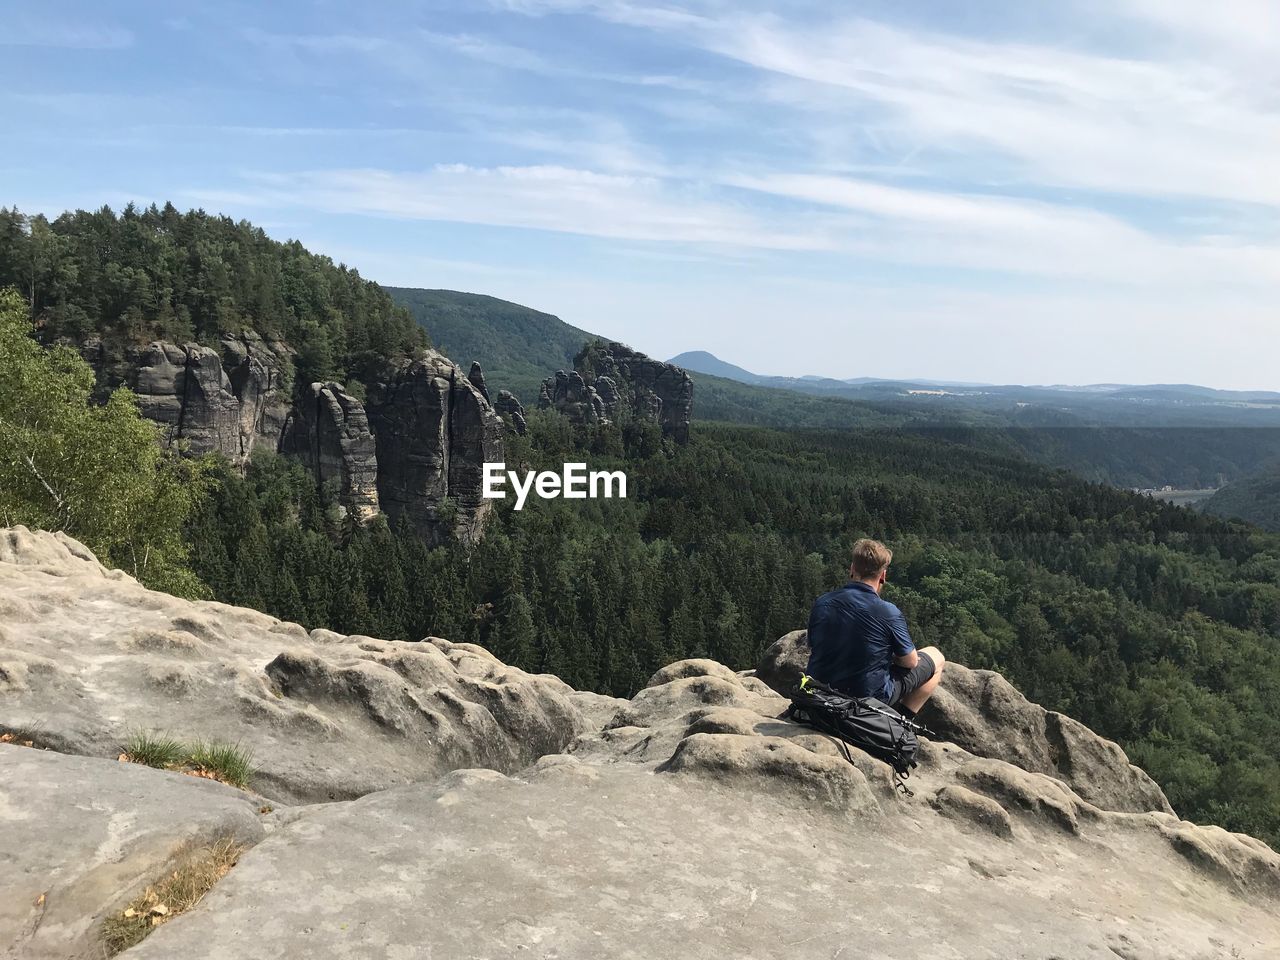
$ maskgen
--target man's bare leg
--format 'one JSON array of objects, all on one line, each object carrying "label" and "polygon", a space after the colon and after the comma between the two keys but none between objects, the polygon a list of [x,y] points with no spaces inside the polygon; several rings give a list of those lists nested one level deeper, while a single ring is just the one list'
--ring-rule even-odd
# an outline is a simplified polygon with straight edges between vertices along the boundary
[{"label": "man's bare leg", "polygon": [[920,653],[927,654],[934,664],[935,669],[932,677],[918,688],[902,698],[901,703],[914,714],[918,712],[930,698],[940,683],[945,662],[944,656],[938,648],[930,646],[922,649]]}]

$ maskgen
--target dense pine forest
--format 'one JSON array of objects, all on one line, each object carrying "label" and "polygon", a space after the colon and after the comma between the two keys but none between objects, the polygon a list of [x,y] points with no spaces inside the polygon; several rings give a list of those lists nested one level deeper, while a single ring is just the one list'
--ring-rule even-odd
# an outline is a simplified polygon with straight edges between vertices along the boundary
[{"label": "dense pine forest", "polygon": [[308,251],[299,242],[278,243],[252,224],[195,210],[183,213],[170,204],[140,210],[130,204],[118,215],[109,208],[68,212],[52,220],[0,207],[0,289],[10,285],[22,295],[46,343],[64,338],[77,342],[92,334],[112,343],[160,339],[213,345],[221,336],[250,329],[268,339],[283,338],[297,351],[296,363],[300,381],[348,379],[379,357],[408,353],[428,344],[423,329],[377,285],[360,277],[358,272]]},{"label": "dense pine forest", "polygon": [[1272,462],[1262,469],[1228,485],[1201,506],[1205,511],[1226,517],[1240,518],[1267,530],[1280,532],[1280,462]]},{"label": "dense pine forest", "polygon": [[[298,378],[359,378],[366,366],[425,346],[423,328],[378,286],[295,243],[276,243],[248,223],[168,207],[68,213],[52,221],[0,211],[0,328],[5,376],[0,377],[0,521],[67,529],[112,562],[157,587],[256,607],[308,626],[412,640],[431,635],[484,644],[506,661],[602,692],[630,695],[660,666],[682,657],[707,656],[744,669],[780,634],[804,625],[812,598],[843,580],[850,542],[863,534],[887,540],[896,552],[888,591],[906,612],[918,642],[936,644],[958,663],[1001,670],[1030,697],[1116,739],[1160,782],[1181,814],[1280,841],[1280,535],[1175,507],[1032,463],[1008,432],[928,428],[885,406],[698,381],[692,442],[670,445],[653,426],[575,428],[556,414],[531,411],[529,435],[507,439],[508,467],[550,469],[579,459],[628,472],[629,500],[532,501],[522,512],[501,505],[479,544],[432,547],[378,518],[364,528],[341,519],[332,497],[290,460],[259,455],[242,477],[225,463],[162,457],[127,390],[101,408],[92,404],[93,371],[71,350],[36,347],[93,335],[120,342],[160,337],[209,343],[245,329],[284,339],[298,352]],[[1098,457],[1164,458],[1172,446],[1124,446],[1121,435],[1075,432],[1064,440],[1037,433],[1037,444],[1100,445]],[[1208,436],[1195,472],[1235,455]],[[751,423],[706,423],[703,403]],[[825,413],[809,430],[803,413],[817,403]]]}]

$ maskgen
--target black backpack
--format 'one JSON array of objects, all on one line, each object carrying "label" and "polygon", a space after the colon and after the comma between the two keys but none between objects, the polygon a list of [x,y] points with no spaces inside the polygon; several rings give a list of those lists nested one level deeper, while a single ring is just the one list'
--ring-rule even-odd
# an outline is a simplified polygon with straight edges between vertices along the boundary
[{"label": "black backpack", "polygon": [[790,706],[782,718],[805,724],[836,738],[846,759],[852,764],[853,760],[846,745],[851,745],[890,765],[894,770],[896,786],[908,796],[913,795],[903,782],[917,764],[916,758],[919,747],[917,733],[931,733],[925,727],[905,718],[891,707],[872,697],[857,698],[849,696],[805,674],[801,679]]}]

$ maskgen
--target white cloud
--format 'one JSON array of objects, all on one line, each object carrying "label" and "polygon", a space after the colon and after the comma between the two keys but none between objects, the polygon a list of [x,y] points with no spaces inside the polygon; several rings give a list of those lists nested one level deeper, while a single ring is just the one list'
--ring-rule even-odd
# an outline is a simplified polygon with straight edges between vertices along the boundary
[{"label": "white cloud", "polygon": [[242,31],[244,38],[258,46],[280,49],[296,49],[318,54],[345,52],[368,54],[378,53],[392,46],[392,40],[378,36],[347,34],[285,34],[268,32],[255,28],[247,28]]},{"label": "white cloud", "polygon": [[729,182],[743,188],[870,215],[876,220],[847,241],[846,248],[867,259],[956,266],[980,270],[1095,279],[1132,283],[1241,282],[1269,285],[1280,283],[1280,246],[1236,242],[1226,238],[1174,241],[1147,233],[1116,217],[1092,210],[999,196],[948,193],[899,187],[846,177],[783,174],[759,177],[735,177]]},{"label": "white cloud", "polygon": [[1190,48],[1221,47],[1228,56],[1246,55],[1252,60],[1256,54],[1265,57],[1249,64],[1275,72],[1280,69],[1280,7],[1274,0],[1221,0],[1211,3],[1194,0],[1111,0],[1109,11],[1133,18],[1159,31],[1165,39]]},{"label": "white cloud", "polygon": [[39,22],[9,12],[3,29],[0,33],[0,46],[24,46],[75,49],[95,49],[106,50],[127,48],[133,45],[134,37],[131,31],[119,27],[61,22]]},{"label": "white cloud", "polygon": [[370,214],[401,219],[435,220],[545,230],[613,239],[778,250],[830,250],[833,242],[819,230],[796,230],[775,219],[771,221],[744,207],[708,198],[692,185],[677,184],[651,177],[608,174],[553,165],[484,167],[443,163],[421,173],[404,173],[372,169],[313,171],[255,176],[257,188],[238,192],[204,192],[205,199],[264,205],[302,205],[333,212]]},{"label": "white cloud", "polygon": [[[511,6],[525,11],[586,13],[617,24],[640,26],[663,33],[666,39],[724,56],[761,72],[760,93],[777,98],[804,118],[814,140],[843,141],[849,128],[867,129],[923,152],[937,175],[979,176],[980,161],[1029,185],[1055,185],[1143,196],[1205,198],[1280,206],[1280,180],[1271,173],[1280,160],[1280,109],[1273,90],[1280,71],[1280,5],[1273,0],[1231,0],[1219,5],[1187,0],[1125,0],[1108,8],[1094,0],[1075,0],[1095,31],[1139,23],[1148,29],[1144,53],[1125,56],[1077,50],[1061,43],[984,40],[904,28],[846,15],[817,19],[745,12],[743,5],[687,2],[681,7],[587,0],[524,0]],[[1158,30],[1162,43],[1153,44],[1150,30]]]},{"label": "white cloud", "polygon": [[[1029,184],[1065,185],[1124,194],[1203,197],[1280,206],[1280,180],[1271,173],[1280,158],[1280,114],[1244,82],[1210,63],[1127,60],[1029,44],[982,42],[941,35],[928,36],[862,20],[812,27],[769,18],[729,18],[709,24],[698,41],[706,47],[759,69],[846,92],[845,109],[875,110],[874,123],[905,141],[936,149],[939,153],[981,157],[985,151]],[[949,172],[944,159],[936,172]]]}]

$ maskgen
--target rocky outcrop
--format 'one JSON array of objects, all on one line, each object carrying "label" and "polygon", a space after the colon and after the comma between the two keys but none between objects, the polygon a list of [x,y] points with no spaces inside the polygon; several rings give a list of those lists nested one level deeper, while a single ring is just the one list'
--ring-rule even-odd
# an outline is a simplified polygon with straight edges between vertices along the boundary
[{"label": "rocky outcrop", "polygon": [[[40,744],[102,760],[0,744],[0,952],[22,957],[96,957],[95,926],[172,867],[176,851],[209,836],[231,835],[253,847],[190,913],[157,927],[130,958],[430,956],[435,958],[553,956],[567,960],[655,956],[797,958],[843,956],[853,929],[859,956],[1195,960],[1223,956],[1268,960],[1280,939],[1280,856],[1256,839],[1189,823],[1165,811],[1117,812],[1085,798],[1073,783],[941,740],[923,740],[910,796],[895,792],[887,766],[854,748],[849,763],[831,738],[778,717],[788,702],[762,681],[706,659],[664,666],[630,702],[582,695],[557,680],[509,669],[480,648],[435,639],[412,645],[312,631],[226,605],[180,601],[144,590],[67,537],[0,530],[0,729],[37,730]],[[254,751],[259,769],[250,785],[272,799],[111,760],[120,733],[141,728],[239,741]]]},{"label": "rocky outcrop", "polygon": [[523,406],[518,399],[509,390],[501,390],[493,405],[496,412],[517,435],[524,435],[527,430],[527,422]]},{"label": "rocky outcrop", "polygon": [[380,511],[377,488],[378,468],[375,440],[363,405],[338,383],[313,383],[302,390],[286,422],[279,451],[300,460],[312,474],[318,486],[331,485],[335,488],[340,509],[350,512],[360,523],[369,520]]},{"label": "rocky outcrop", "polygon": [[[1161,789],[1146,773],[1130,763],[1121,748],[1068,717],[1031,703],[998,673],[969,669],[948,661],[944,682],[920,716],[921,721],[945,739],[978,756],[1002,759],[1031,772],[1058,778],[1070,785],[1080,796],[1106,810],[1173,812]],[[756,677],[788,697],[808,663],[807,631],[801,630],[786,634],[768,648],[756,670]]]},{"label": "rocky outcrop", "polygon": [[[267,343],[252,332],[221,340],[219,348],[158,342],[123,348],[94,339],[81,345],[81,352],[95,369],[101,392],[126,384],[137,394],[142,413],[162,426],[165,445],[180,444],[192,454],[219,453],[241,469],[255,450],[278,452],[301,460],[320,485],[333,485],[340,508],[364,522],[384,509],[394,521],[403,516],[433,544],[451,535],[468,542],[480,537],[490,505],[482,496],[482,463],[501,460],[502,422],[494,412],[479,363],[467,375],[444,356],[430,351],[422,359],[393,361],[370,390],[370,409],[346,388],[335,382],[290,386],[294,371],[291,348],[281,342]],[[517,401],[509,414],[513,429],[522,432],[526,423]]]},{"label": "rocky outcrop", "polygon": [[[42,750],[0,745],[0,854],[0,955],[28,960],[96,960],[104,955],[97,936],[102,917],[119,909],[179,862],[186,850],[216,839],[251,845],[261,840],[265,833],[259,804],[245,793],[212,781],[104,759],[69,756]],[[16,864],[14,839],[21,833],[23,861]]]},{"label": "rocky outcrop", "polygon": [[121,571],[105,571],[82,546],[68,538],[18,527],[0,534],[0,729],[38,729],[41,742],[69,753],[115,759],[128,735],[140,730],[160,731],[184,740],[212,739],[239,744],[253,753],[258,770],[252,785],[271,798],[288,802],[346,799],[402,783],[429,779],[453,768],[479,766],[513,772],[545,753],[557,752],[591,726],[602,697],[577,693],[555,677],[530,675],[502,664],[484,649],[433,638],[414,643],[313,631],[246,609],[182,600],[144,589]]},{"label": "rocky outcrop", "polygon": [[502,422],[482,392],[456,365],[440,354],[430,350],[424,358],[390,364],[381,380],[370,388],[367,409],[376,440],[378,467],[378,492],[382,509],[394,520],[404,517],[423,537],[436,542],[449,531],[465,543],[479,539],[492,504],[482,497],[483,463],[502,461]]},{"label": "rocky outcrop", "polygon": [[1059,778],[1071,786],[1081,797],[1104,809],[1134,812],[1157,810],[1169,813],[1173,811],[1159,786],[1143,771],[1130,763],[1121,748],[1073,719],[1030,702],[1000,674],[984,670],[971,670],[949,662],[946,668],[946,680],[923,711],[920,720],[942,737],[977,755],[1004,759],[1026,770]]},{"label": "rocky outcrop", "polygon": [[579,372],[558,371],[553,376],[544,380],[541,386],[538,403],[539,409],[551,409],[565,416],[576,424],[583,425],[606,424],[610,422],[603,401],[594,387],[587,384]]},{"label": "rocky outcrop", "polygon": [[693,402],[693,380],[683,369],[648,357],[620,343],[593,341],[584,346],[575,359],[573,372],[560,371],[542,382],[538,404],[540,409],[554,409],[579,424],[599,424],[640,420],[661,425],[664,434],[679,443],[687,442]]},{"label": "rocky outcrop", "polygon": [[653,359],[618,342],[595,342],[587,344],[575,359],[575,368],[592,381],[605,406],[607,415],[614,419],[629,416],[661,424],[664,434],[679,443],[687,442],[693,406],[693,378],[680,367]]},{"label": "rocky outcrop", "polygon": [[468,375],[468,379],[485,401],[490,401],[490,395],[488,391],[482,367],[478,361],[473,361]]},{"label": "rocky outcrop", "polygon": [[81,345],[81,353],[94,369],[102,392],[124,384],[136,392],[142,414],[162,425],[165,444],[183,443],[193,454],[219,453],[241,467],[255,449],[276,450],[290,406],[289,385],[293,370],[292,352],[283,342],[268,343],[252,331],[223,338],[216,349],[196,344],[179,345],[160,342],[122,348],[108,347],[95,337]]}]

